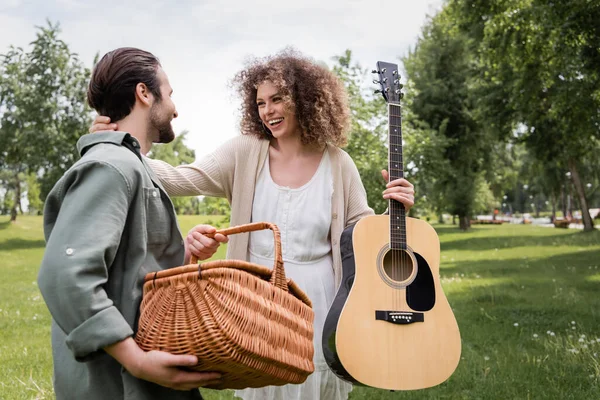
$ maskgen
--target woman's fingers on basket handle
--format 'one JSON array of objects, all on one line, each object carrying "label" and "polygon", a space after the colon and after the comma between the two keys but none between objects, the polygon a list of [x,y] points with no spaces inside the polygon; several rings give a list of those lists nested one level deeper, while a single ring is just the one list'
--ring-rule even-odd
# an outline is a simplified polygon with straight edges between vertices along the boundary
[{"label": "woman's fingers on basket handle", "polygon": [[217,234],[212,238],[205,235],[216,233],[216,228],[209,225],[200,224],[192,228],[189,232],[186,238],[187,246],[190,252],[200,260],[204,260],[212,257],[219,247],[221,243],[228,243],[228,237],[221,234]]},{"label": "woman's fingers on basket handle", "polygon": [[200,387],[219,383],[221,374],[214,372],[198,372],[181,369],[191,367],[197,364],[197,357],[185,355],[174,355],[166,352],[158,351],[152,351],[145,353],[147,359],[144,363],[142,373],[137,377],[157,383],[163,386],[178,390],[189,390]]},{"label": "woman's fingers on basket handle", "polygon": [[117,130],[117,124],[113,123],[111,124],[110,118],[106,116],[97,115],[92,125],[89,129],[90,134],[91,133],[101,131],[108,131]]}]

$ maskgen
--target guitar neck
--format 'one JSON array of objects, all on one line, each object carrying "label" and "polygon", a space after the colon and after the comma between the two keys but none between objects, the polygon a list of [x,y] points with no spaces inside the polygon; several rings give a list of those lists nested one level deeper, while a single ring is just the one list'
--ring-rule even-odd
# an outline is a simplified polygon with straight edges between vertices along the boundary
[{"label": "guitar neck", "polygon": [[[400,104],[388,103],[389,130],[388,134],[389,142],[389,151],[388,158],[389,162],[388,169],[390,181],[404,177],[403,164],[402,141],[401,108]],[[406,239],[406,218],[404,205],[398,201],[390,199],[389,202],[390,228],[390,247],[393,249],[405,250],[407,248]]]}]

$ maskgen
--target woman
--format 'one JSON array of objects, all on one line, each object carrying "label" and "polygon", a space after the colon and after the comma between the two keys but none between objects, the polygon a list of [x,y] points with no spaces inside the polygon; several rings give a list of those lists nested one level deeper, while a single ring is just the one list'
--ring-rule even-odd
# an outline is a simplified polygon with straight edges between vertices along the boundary
[{"label": "woman", "polygon": [[[326,366],[320,343],[323,325],[341,277],[340,238],[343,228],[374,212],[367,204],[366,194],[355,165],[347,153],[338,148],[346,144],[350,118],[345,89],[341,81],[328,69],[288,49],[274,56],[253,61],[233,79],[243,100],[241,127],[242,135],[229,141],[211,154],[191,165],[174,167],[160,161],[148,160],[169,194],[175,196],[207,195],[227,198],[231,205],[231,226],[258,221],[269,221],[277,224],[280,228],[286,275],[295,281],[312,300],[314,311],[315,372],[302,384],[241,390],[235,394],[245,400],[258,399],[288,400],[301,399],[346,399],[353,386],[336,377]],[[246,260],[271,267],[273,263],[273,240],[270,230],[231,236],[227,251],[227,258]],[[414,203],[414,187],[403,178],[389,183],[383,193],[383,198],[401,201],[408,210]],[[201,258],[212,255],[223,238],[215,240],[204,237],[202,229],[192,229],[187,238],[189,249]],[[92,131],[117,128],[106,117],[98,117]],[[388,179],[387,171],[382,171],[384,179]]]}]

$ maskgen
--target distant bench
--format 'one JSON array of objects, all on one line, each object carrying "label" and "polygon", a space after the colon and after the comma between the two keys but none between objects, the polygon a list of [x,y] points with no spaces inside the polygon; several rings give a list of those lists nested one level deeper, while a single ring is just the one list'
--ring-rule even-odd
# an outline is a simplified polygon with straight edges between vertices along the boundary
[{"label": "distant bench", "polygon": [[505,222],[505,221],[497,219],[495,220],[491,220],[472,220],[470,221],[472,225],[475,224],[486,224],[499,225]]},{"label": "distant bench", "polygon": [[555,219],[553,223],[556,228],[568,228],[570,224],[573,221],[569,218],[564,218],[566,219]]}]

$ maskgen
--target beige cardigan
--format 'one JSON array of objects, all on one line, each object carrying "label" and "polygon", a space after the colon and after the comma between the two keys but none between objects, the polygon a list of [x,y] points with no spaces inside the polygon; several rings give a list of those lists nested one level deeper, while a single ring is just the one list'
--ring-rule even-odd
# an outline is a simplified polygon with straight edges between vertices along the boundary
[{"label": "beige cardigan", "polygon": [[[225,197],[231,205],[231,226],[250,223],[253,203],[256,180],[268,155],[269,141],[246,135],[241,135],[230,140],[210,154],[192,164],[174,167],[162,161],[147,159],[148,163],[157,175],[168,194],[172,196],[191,196],[202,195],[216,197]],[[338,286],[341,279],[340,237],[345,227],[357,222],[361,217],[375,214],[367,203],[366,193],[355,164],[347,153],[337,147],[328,145],[328,149],[332,165],[334,189],[332,201],[332,222],[330,232],[332,248],[334,275]],[[227,251],[227,258],[232,259],[247,260],[247,253],[249,234],[234,234],[230,239]]]}]

